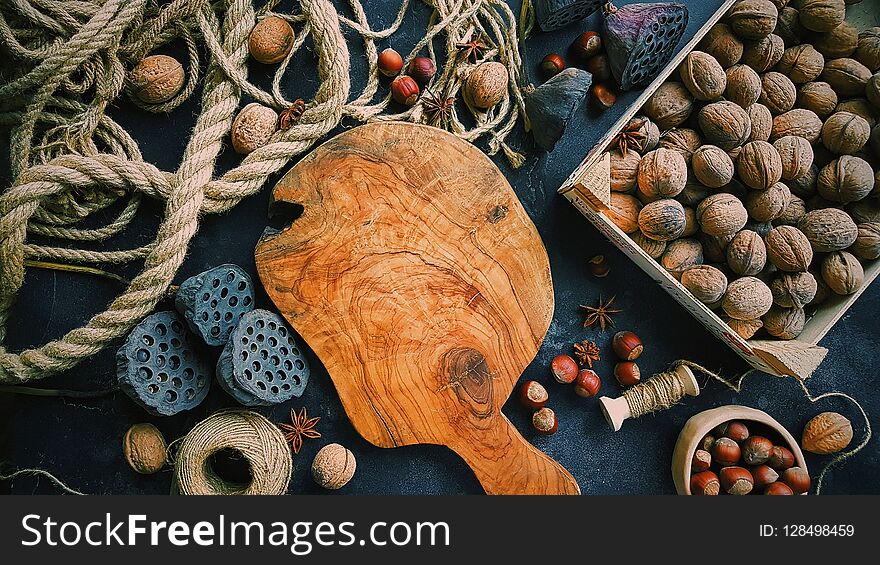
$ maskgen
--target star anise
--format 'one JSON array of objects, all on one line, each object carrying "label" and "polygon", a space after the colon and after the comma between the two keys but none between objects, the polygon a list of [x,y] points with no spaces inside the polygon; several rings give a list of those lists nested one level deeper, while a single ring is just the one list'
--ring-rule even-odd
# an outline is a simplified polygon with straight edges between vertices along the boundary
[{"label": "star anise", "polygon": [[613,314],[619,313],[623,310],[610,308],[615,298],[614,296],[605,303],[600,296],[596,306],[592,306],[580,305],[579,308],[585,312],[585,316],[584,327],[592,327],[598,324],[601,331],[605,331],[607,325],[613,328],[614,324],[612,318]]},{"label": "star anise", "polygon": [[643,117],[639,117],[631,120],[617,136],[616,136],[610,145],[617,145],[621,155],[625,155],[631,145],[634,148],[641,148],[647,137],[646,133],[642,129],[648,119]]},{"label": "star anise", "polygon": [[279,129],[285,130],[289,128],[292,124],[296,123],[305,111],[306,105],[302,99],[297,99],[290,107],[282,112],[279,117]]},{"label": "star anise", "polygon": [[600,360],[600,350],[596,343],[585,339],[584,341],[574,344],[574,354],[578,364],[582,366],[586,365],[590,368],[594,367],[592,362]]},{"label": "star anise", "polygon": [[456,97],[448,95],[448,91],[439,95],[427,90],[422,99],[423,107],[427,121],[429,125],[443,129],[447,129],[452,113],[456,99]]},{"label": "star anise", "polygon": [[291,419],[291,424],[283,423],[279,423],[278,426],[284,433],[286,441],[291,444],[291,448],[294,454],[298,454],[303,444],[303,438],[307,438],[316,439],[321,437],[320,433],[314,429],[321,417],[309,418],[308,419],[306,409],[304,406],[298,414],[295,409],[291,409],[290,417]]},{"label": "star anise", "polygon": [[469,60],[474,63],[480,59],[484,52],[488,50],[488,46],[483,42],[479,33],[474,33],[468,42],[456,44],[456,47],[463,59]]}]

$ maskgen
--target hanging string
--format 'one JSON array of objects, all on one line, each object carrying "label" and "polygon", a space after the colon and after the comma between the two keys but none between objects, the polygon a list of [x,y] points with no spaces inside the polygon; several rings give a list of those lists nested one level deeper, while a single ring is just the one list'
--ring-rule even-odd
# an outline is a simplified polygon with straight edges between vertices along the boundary
[{"label": "hanging string", "polygon": [[84,496],[85,494],[68,486],[62,481],[49,472],[41,469],[31,468],[18,470],[8,475],[0,474],[0,481],[12,481],[19,477],[28,476],[42,476],[47,478],[63,492],[67,494]]}]

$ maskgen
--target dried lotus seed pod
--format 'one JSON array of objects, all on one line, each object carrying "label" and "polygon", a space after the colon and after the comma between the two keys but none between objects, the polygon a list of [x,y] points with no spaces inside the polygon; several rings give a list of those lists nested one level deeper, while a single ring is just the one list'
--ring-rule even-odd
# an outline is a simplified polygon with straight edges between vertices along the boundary
[{"label": "dried lotus seed pod", "polygon": [[787,76],[779,72],[771,71],[762,75],[762,91],[758,101],[769,108],[772,114],[776,115],[781,114],[790,110],[793,108],[796,100],[797,92],[795,85]]},{"label": "dried lotus seed pod", "polygon": [[749,187],[759,190],[766,190],[781,179],[782,173],[782,164],[780,156],[774,146],[767,142],[761,141],[755,141],[745,144],[737,159],[736,168],[739,179]]},{"label": "dried lotus seed pod", "polygon": [[747,276],[732,281],[728,286],[727,292],[722,300],[722,308],[729,317],[740,320],[750,320],[762,317],[772,307],[773,301],[772,293],[767,285],[758,278]]},{"label": "dried lotus seed pod", "polygon": [[817,289],[817,282],[813,274],[806,272],[799,272],[795,273],[784,273],[772,281],[770,285],[771,292],[774,299],[774,303],[780,306],[788,308],[803,308],[812,302],[816,295]]},{"label": "dried lotus seed pod", "polygon": [[738,320],[727,316],[723,316],[722,319],[733,331],[743,339],[751,339],[759,330],[763,328],[763,323],[760,318],[749,320]]},{"label": "dried lotus seed pod", "polygon": [[861,200],[871,193],[875,181],[873,171],[869,163],[858,157],[844,155],[822,168],[817,178],[817,191],[822,197],[834,202],[847,203]]},{"label": "dried lotus seed pod", "polygon": [[688,238],[682,238],[669,243],[660,261],[661,265],[672,275],[676,278],[680,278],[683,272],[692,267],[702,264],[704,260],[702,246],[696,239]]},{"label": "dried lotus seed pod", "polygon": [[792,194],[789,203],[781,215],[772,221],[772,226],[778,226],[785,225],[796,226],[807,211],[806,202],[796,195]]},{"label": "dried lotus seed pod", "polygon": [[827,59],[832,59],[850,57],[856,50],[858,46],[859,30],[849,22],[845,21],[827,33],[821,34],[813,38],[813,47]]},{"label": "dried lotus seed pod", "polygon": [[869,69],[854,59],[848,58],[841,58],[832,60],[827,62],[821,75],[822,80],[829,83],[839,95],[846,97],[851,97],[863,94],[866,86],[872,75]]},{"label": "dried lotus seed pod", "polygon": [[690,93],[684,85],[678,82],[666,82],[661,84],[646,102],[641,111],[655,122],[661,131],[666,131],[683,123],[690,115],[693,109],[694,102]]},{"label": "dried lotus seed pod", "polygon": [[720,301],[726,291],[728,282],[727,278],[723,272],[717,268],[709,265],[698,265],[685,270],[681,275],[681,282],[694,296],[698,300],[708,305],[714,305]]},{"label": "dried lotus seed pod", "polygon": [[813,111],[817,115],[824,118],[834,112],[838,102],[838,98],[832,87],[828,83],[820,81],[809,82],[801,86],[798,92],[797,105],[801,108]]},{"label": "dried lotus seed pod", "polygon": [[241,110],[233,122],[230,134],[233,147],[238,154],[248,154],[267,144],[277,129],[278,115],[274,110],[258,103],[250,103]]},{"label": "dried lotus seed pod", "polygon": [[802,38],[806,37],[807,32],[800,23],[798,11],[794,8],[789,6],[783,6],[778,12],[777,24],[773,33],[781,37],[786,47],[795,46],[801,44]]},{"label": "dried lotus seed pod", "polygon": [[676,151],[684,158],[686,163],[690,163],[694,152],[702,145],[702,140],[699,134],[695,130],[687,128],[673,128],[661,134],[659,145],[660,147]]},{"label": "dried lotus seed pod", "polygon": [[781,58],[784,51],[784,42],[781,37],[775,34],[770,35],[758,41],[744,43],[744,48],[741,62],[753,68],[756,72],[761,73],[768,71],[778,63]]},{"label": "dried lotus seed pod", "polygon": [[773,118],[772,114],[768,108],[762,104],[758,103],[754,103],[746,109],[748,115],[751,123],[751,133],[746,142],[753,141],[768,141],[771,134],[773,123]]},{"label": "dried lotus seed pod", "polygon": [[187,279],[182,283],[175,297],[175,307],[185,318],[190,329],[201,337],[208,345],[217,346],[224,345],[243,314],[253,309],[254,296],[252,283],[249,275],[236,265],[226,264],[217,267]]},{"label": "dried lotus seed pod", "polygon": [[820,53],[809,44],[803,44],[786,49],[780,61],[776,67],[777,71],[781,73],[791,80],[794,84],[803,84],[814,80],[819,77],[824,68],[825,62],[823,55]]},{"label": "dried lotus seed pod", "polygon": [[630,192],[635,188],[638,175],[640,156],[636,151],[627,149],[626,155],[622,155],[619,150],[616,149],[610,152],[610,166],[611,190],[617,192]]},{"label": "dried lotus seed pod", "polygon": [[811,143],[815,143],[819,138],[823,123],[813,111],[801,108],[796,108],[774,117],[770,140],[771,142],[787,135],[792,135],[803,137]]},{"label": "dried lotus seed pod", "polygon": [[193,335],[189,332],[183,319],[174,311],[164,311],[147,316],[130,333],[116,354],[118,387],[149,413],[159,416],[170,416],[195,407],[203,401],[209,390],[211,379],[211,369]]},{"label": "dried lotus seed pod", "polygon": [[821,253],[830,252],[846,249],[855,242],[858,232],[856,224],[845,211],[834,208],[824,208],[811,211],[804,215],[798,225],[798,229],[803,232],[809,241],[814,251]]},{"label": "dried lotus seed pod", "polygon": [[716,236],[724,236],[734,234],[744,227],[748,219],[748,214],[740,200],[731,194],[721,193],[708,196],[696,209],[697,218],[701,226],[702,231],[709,235]]},{"label": "dried lotus seed pod", "polygon": [[812,31],[819,32],[829,32],[841,24],[844,20],[846,6],[844,0],[801,0],[798,7],[801,24],[806,28]]},{"label": "dried lotus seed pod", "polygon": [[248,48],[251,56],[257,61],[264,64],[273,64],[281,62],[292,50],[295,38],[294,30],[286,20],[277,16],[267,16],[255,25],[248,38]]},{"label": "dried lotus seed pod", "polygon": [[274,405],[301,396],[308,382],[310,373],[308,362],[301,352],[290,330],[280,316],[266,310],[257,309],[245,314],[231,335],[217,362],[217,379],[222,388],[244,406],[265,406]]},{"label": "dried lotus seed pod", "polygon": [[873,72],[880,70],[880,27],[873,27],[860,33],[858,39],[858,45],[855,53],[853,57]]},{"label": "dried lotus seed pod", "polygon": [[870,136],[870,128],[868,122],[863,118],[849,112],[837,112],[827,119],[822,129],[822,141],[826,148],[835,153],[845,155],[853,155],[864,147]]},{"label": "dried lotus seed pod", "polygon": [[758,101],[760,97],[762,89],[761,77],[750,67],[746,65],[739,64],[728,68],[725,72],[727,79],[727,86],[724,95],[726,99],[746,109]]},{"label": "dried lotus seed pod", "polygon": [[741,276],[758,275],[764,268],[767,257],[766,248],[764,242],[758,233],[748,230],[743,230],[737,233],[726,249],[727,264],[734,273]]},{"label": "dried lotus seed pod", "polygon": [[712,188],[719,188],[726,185],[731,182],[734,172],[734,164],[730,157],[721,149],[715,146],[709,145],[704,145],[694,152],[692,159],[692,170],[699,181],[706,186]]},{"label": "dried lotus seed pod", "polygon": [[769,259],[779,270],[789,272],[801,272],[807,270],[813,259],[813,250],[807,236],[798,228],[786,225],[777,227],[771,230],[764,239]]},{"label": "dried lotus seed pod", "polygon": [[806,199],[815,195],[816,191],[816,184],[818,173],[818,169],[815,165],[811,165],[807,173],[787,183],[793,195]]},{"label": "dried lotus seed pod", "polygon": [[763,326],[770,335],[784,340],[795,339],[803,330],[806,319],[804,310],[800,308],[784,308],[774,305],[762,318]]},{"label": "dried lotus seed pod", "polygon": [[185,74],[182,66],[175,58],[165,55],[154,55],[143,58],[130,72],[128,78],[131,93],[142,102],[148,104],[159,104],[168,101],[180,92],[185,82]]},{"label": "dried lotus seed pod", "polygon": [[686,217],[683,206],[677,201],[670,199],[661,199],[644,206],[639,213],[638,220],[639,227],[645,236],[658,241],[671,241],[681,236],[686,227]]},{"label": "dried lotus seed pod", "polygon": [[683,157],[675,151],[661,147],[648,153],[640,160],[638,170],[638,186],[641,192],[650,197],[674,197],[684,189],[687,178],[687,166]]},{"label": "dried lotus seed pod", "polygon": [[822,263],[821,270],[823,279],[833,292],[839,295],[847,295],[852,294],[860,288],[864,281],[864,273],[862,265],[854,255],[845,251],[836,251],[826,256]]},{"label": "dried lotus seed pod", "polygon": [[708,142],[728,151],[742,145],[748,138],[751,132],[751,123],[748,115],[745,110],[735,103],[728,101],[721,101],[708,104],[699,111],[698,118],[699,126]]},{"label": "dried lotus seed pod", "polygon": [[647,237],[639,231],[631,235],[633,240],[633,241],[647,253],[653,260],[659,260],[662,256],[666,249],[667,245],[666,241],[658,241]]},{"label": "dried lotus seed pod", "polygon": [[775,28],[777,23],[778,11],[775,5],[768,0],[740,0],[733,5],[726,15],[726,21],[737,36],[744,40],[756,41],[764,38],[771,34]]},{"label": "dried lotus seed pod", "polygon": [[725,71],[715,58],[708,54],[700,51],[692,51],[685,58],[679,68],[679,73],[683,83],[691,93],[695,99],[705,101],[713,100],[719,97],[724,93],[727,86],[727,81]]},{"label": "dried lotus seed pod", "polygon": [[743,43],[732,31],[726,23],[716,23],[703,38],[699,44],[699,48],[703,51],[714,57],[723,68],[727,68],[732,66],[739,62],[743,53]]},{"label": "dried lotus seed pod", "polygon": [[609,208],[603,211],[603,214],[620,229],[625,233],[629,234],[639,230],[638,217],[643,205],[632,195],[612,191],[611,195]]},{"label": "dried lotus seed pod", "polygon": [[801,137],[793,136],[785,136],[774,141],[773,145],[780,157],[782,165],[782,179],[787,180],[792,180],[800,177],[808,173],[813,161],[814,153],[811,145],[808,141]]}]

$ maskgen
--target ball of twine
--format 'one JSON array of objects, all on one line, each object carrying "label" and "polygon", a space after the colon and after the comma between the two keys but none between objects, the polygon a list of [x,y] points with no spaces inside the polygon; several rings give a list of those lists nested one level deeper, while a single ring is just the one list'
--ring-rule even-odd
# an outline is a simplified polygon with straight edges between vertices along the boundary
[{"label": "ball of twine", "polygon": [[[278,428],[261,414],[246,410],[226,410],[215,413],[195,426],[183,439],[176,458],[174,479],[176,492],[186,495],[279,495],[285,493],[292,475],[293,461],[284,436]],[[250,465],[252,480],[246,485],[231,483],[218,476],[209,461],[210,456],[224,449],[231,449],[239,452]]]}]

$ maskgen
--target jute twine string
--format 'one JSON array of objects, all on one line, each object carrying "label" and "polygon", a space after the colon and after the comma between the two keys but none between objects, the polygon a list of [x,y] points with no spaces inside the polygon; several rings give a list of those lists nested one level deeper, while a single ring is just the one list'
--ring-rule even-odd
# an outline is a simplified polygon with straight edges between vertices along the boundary
[{"label": "jute twine string", "polygon": [[[226,410],[215,413],[195,426],[185,437],[181,443],[175,459],[174,488],[182,495],[224,495],[231,494],[254,495],[280,495],[286,492],[293,468],[291,452],[281,431],[265,417],[256,412],[245,410]],[[252,481],[247,485],[228,483],[215,473],[209,462],[210,456],[224,449],[231,449],[240,453],[250,466]]]},{"label": "jute twine string", "polygon": [[627,390],[623,394],[629,408],[632,418],[637,418],[649,413],[669,408],[686,396],[685,386],[681,376],[673,370],[656,374],[651,378]]},{"label": "jute twine string", "polygon": [[[269,177],[336,127],[346,115],[358,120],[428,120],[420,103],[403,113],[387,114],[390,95],[374,103],[379,84],[375,41],[391,36],[401,25],[410,0],[403,0],[394,22],[385,30],[373,31],[360,0],[349,0],[353,18],[340,17],[330,0],[301,0],[299,14],[276,14],[277,1],[271,0],[256,11],[250,0],[175,0],[160,7],[154,0],[18,0],[0,3],[0,42],[20,74],[0,87],[0,123],[14,127],[11,135],[13,185],[0,196],[0,383],[18,384],[67,370],[124,335],[166,295],[203,214],[226,212],[244,198],[259,191]],[[503,0],[425,0],[434,10],[424,37],[406,57],[407,64],[424,48],[436,59],[433,40],[444,35],[445,69],[426,89],[437,96],[455,96],[473,65],[459,60],[456,45],[479,33],[490,48],[480,61],[497,56],[511,74],[511,87],[503,102],[485,113],[471,108],[475,123],[469,127],[453,111],[448,128],[470,142],[486,136],[490,155],[502,150],[515,167],[524,159],[504,142],[524,107],[519,85],[523,81],[515,18]],[[122,263],[144,260],[143,268],[124,292],[86,324],[41,347],[13,354],[3,347],[14,300],[23,283],[27,259],[76,263]],[[182,91],[166,103],[150,106],[129,97],[148,112],[168,112],[181,105],[203,81],[201,110],[177,171],[166,172],[144,161],[136,141],[105,112],[126,90],[125,72],[152,50],[179,39],[188,51],[187,82]],[[309,36],[318,55],[317,72],[322,84],[300,120],[287,130],[276,132],[267,145],[250,154],[236,167],[215,178],[214,168],[244,94],[280,111],[292,103],[282,92],[280,79]],[[247,80],[247,38],[257,18],[275,14],[300,26],[293,53],[279,65],[268,93]],[[143,196],[166,200],[165,216],[152,243],[131,249],[109,251],[28,242],[28,234],[74,243],[99,243],[121,234],[137,213]],[[341,25],[362,36],[369,72],[364,89],[351,99],[350,58]],[[95,228],[94,215],[122,201],[121,211],[107,222]],[[204,44],[210,56],[203,80],[200,74],[198,43]]]}]

